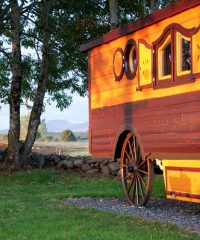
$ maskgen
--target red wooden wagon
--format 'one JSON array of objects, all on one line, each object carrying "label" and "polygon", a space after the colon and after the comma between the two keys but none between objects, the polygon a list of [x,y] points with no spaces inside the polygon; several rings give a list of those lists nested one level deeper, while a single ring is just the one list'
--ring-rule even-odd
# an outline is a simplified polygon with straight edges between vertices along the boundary
[{"label": "red wooden wagon", "polygon": [[200,202],[200,77],[200,0],[181,0],[168,7],[127,25],[109,32],[103,36],[81,46],[81,52],[88,52],[89,75],[90,135],[90,152],[94,158],[107,158],[120,159],[120,167],[122,183],[127,200],[131,203],[138,205],[145,205],[149,199],[153,183],[153,160],[158,159],[162,161],[164,173],[167,197],[189,201]]}]

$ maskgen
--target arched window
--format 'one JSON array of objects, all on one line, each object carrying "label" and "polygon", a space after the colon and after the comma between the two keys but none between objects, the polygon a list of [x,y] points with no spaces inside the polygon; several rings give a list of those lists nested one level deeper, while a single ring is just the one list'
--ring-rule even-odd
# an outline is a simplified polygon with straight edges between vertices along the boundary
[{"label": "arched window", "polygon": [[153,43],[154,55],[154,88],[166,87],[189,82],[194,81],[194,76],[192,70],[192,37],[199,29],[194,28],[190,29],[185,29],[180,25],[175,23],[168,26],[158,40]]}]

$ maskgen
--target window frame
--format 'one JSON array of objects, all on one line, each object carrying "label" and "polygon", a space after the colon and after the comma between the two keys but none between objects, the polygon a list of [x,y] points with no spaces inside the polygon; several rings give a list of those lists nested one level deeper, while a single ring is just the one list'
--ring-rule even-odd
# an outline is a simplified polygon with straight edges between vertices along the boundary
[{"label": "window frame", "polygon": [[164,69],[164,65],[163,61],[164,59],[163,57],[164,53],[164,49],[166,49],[166,48],[170,43],[171,47],[171,58],[173,57],[172,54],[172,38],[171,34],[167,34],[169,35],[165,38],[165,40],[159,48],[158,46],[158,61],[159,65],[158,70],[158,77],[159,81],[164,80],[168,80],[172,78],[172,58],[171,61],[171,74],[163,75]]},{"label": "window frame", "polygon": [[[192,41],[191,37],[187,37],[183,35],[179,32],[176,32],[176,47],[179,46],[176,50],[176,60],[177,58],[176,65],[176,75],[177,77],[181,77],[188,74],[191,74],[192,70],[192,51],[191,47],[192,47],[191,45]],[[182,51],[183,49],[181,45],[182,45],[181,40],[184,39],[189,42],[190,42],[190,69],[188,70],[181,70],[181,66],[183,61],[182,55]]]},{"label": "window frame", "polygon": [[[170,87],[187,83],[193,82],[195,81],[195,77],[192,71],[193,71],[192,67],[193,63],[192,50],[192,36],[200,29],[196,28],[187,29],[178,24],[174,23],[168,26],[163,32],[161,36],[154,42],[153,41],[154,57],[154,62],[153,83],[153,87],[154,89]],[[177,34],[178,35],[185,37],[183,38],[190,39],[191,44],[190,47],[190,54],[191,70],[189,71],[182,71],[181,74],[178,70],[178,63],[177,59],[178,57],[178,53],[180,54],[182,52],[177,50],[178,46]],[[161,60],[159,56],[168,37],[169,39],[171,35],[171,60],[172,58],[171,67],[171,75],[165,75],[168,77],[162,76],[164,77],[160,76],[161,69],[160,65],[162,61]]]},{"label": "window frame", "polygon": [[[138,50],[136,42],[134,39],[129,39],[126,44],[124,52],[124,69],[126,77],[129,80],[133,80],[136,75],[138,64]],[[135,54],[135,59],[131,59],[133,61],[135,61],[135,65],[133,71],[132,70],[130,65],[130,56],[131,58],[133,57],[133,53]],[[135,51],[133,52],[132,52],[132,48]]]},{"label": "window frame", "polygon": [[[115,81],[120,81],[124,73],[124,53],[122,48],[117,48],[114,54],[113,59],[113,72],[115,77]],[[120,70],[119,73],[116,72],[115,65],[116,58],[117,54],[120,54],[121,59],[121,63],[122,65]]]}]

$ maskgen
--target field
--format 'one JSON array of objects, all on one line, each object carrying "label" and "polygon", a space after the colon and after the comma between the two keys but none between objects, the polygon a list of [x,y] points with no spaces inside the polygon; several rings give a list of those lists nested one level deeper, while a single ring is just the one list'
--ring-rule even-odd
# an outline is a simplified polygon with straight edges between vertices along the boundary
[{"label": "field", "polygon": [[[27,172],[16,173],[13,175],[7,176],[0,172],[0,179],[1,183],[0,188],[1,195],[0,200],[0,239],[19,240],[31,239],[32,240],[40,239],[51,240],[63,240],[67,239],[72,240],[92,240],[96,239],[103,240],[141,240],[152,239],[165,240],[178,239],[182,240],[187,239],[194,240],[199,239],[199,237],[181,230],[174,225],[165,223],[145,221],[141,218],[99,211],[91,208],[84,209],[75,205],[69,206],[64,203],[63,199],[70,197],[122,197],[121,185],[119,181],[115,179],[105,178],[89,178],[74,174],[60,175],[53,171],[45,170],[34,170]],[[153,196],[159,196],[160,192],[156,187],[162,185],[162,177],[156,180],[155,190]]]},{"label": "field", "polygon": [[89,154],[88,149],[88,141],[83,141],[69,142],[65,142],[57,141],[59,142],[36,141],[33,148],[33,151],[37,151],[45,154],[46,153],[55,153],[59,154],[75,156],[78,155],[80,156],[87,155]]},{"label": "field", "polygon": [[3,140],[0,140],[0,148],[6,148],[7,144],[7,141]]},{"label": "field", "polygon": [[[47,141],[36,141],[33,147],[33,151],[35,151],[46,154],[54,153],[75,156],[80,156],[89,155],[88,148],[88,141],[86,140],[81,140],[83,141],[69,142],[65,142],[59,141],[55,142]],[[7,142],[2,140],[0,140],[0,148],[4,148],[7,146]]]}]

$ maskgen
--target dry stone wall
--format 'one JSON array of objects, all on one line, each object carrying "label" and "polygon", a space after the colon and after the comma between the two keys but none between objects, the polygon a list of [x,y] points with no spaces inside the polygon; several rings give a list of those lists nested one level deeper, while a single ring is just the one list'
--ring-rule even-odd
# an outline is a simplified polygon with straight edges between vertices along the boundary
[{"label": "dry stone wall", "polygon": [[111,176],[109,175],[115,176],[119,176],[120,174],[120,172],[119,167],[120,169],[119,163],[118,161],[114,161],[106,159],[93,159],[89,157],[74,157],[66,156],[66,159],[59,161],[57,165],[58,168],[68,169],[76,171],[81,171],[89,175],[101,174],[105,176]]},{"label": "dry stone wall", "polygon": [[[71,171],[78,172],[82,172],[88,175],[93,175],[100,174],[106,176],[119,176],[120,174],[120,170],[119,161],[114,161],[110,159],[93,159],[89,156],[79,156],[75,157],[63,155],[59,155],[54,153],[52,154],[41,154],[36,152],[32,152],[30,155],[30,159],[31,167],[36,168],[55,167],[59,169],[69,170]],[[0,149],[0,163],[4,161],[4,154],[3,150]]]}]

